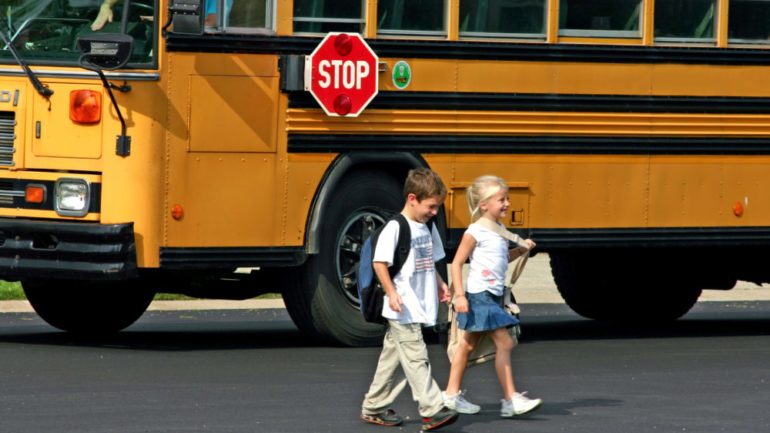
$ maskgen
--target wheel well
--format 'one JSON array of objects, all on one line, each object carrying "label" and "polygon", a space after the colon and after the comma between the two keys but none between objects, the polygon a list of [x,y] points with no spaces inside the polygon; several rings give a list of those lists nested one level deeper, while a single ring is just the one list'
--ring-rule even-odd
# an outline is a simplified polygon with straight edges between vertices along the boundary
[{"label": "wheel well", "polygon": [[345,182],[345,178],[355,172],[373,172],[386,173],[402,183],[410,169],[424,167],[428,167],[427,163],[417,155],[410,153],[351,153],[340,155],[330,166],[316,192],[312,203],[305,231],[305,249],[308,254],[317,254],[319,250],[320,229],[325,218],[329,200],[337,188]]}]

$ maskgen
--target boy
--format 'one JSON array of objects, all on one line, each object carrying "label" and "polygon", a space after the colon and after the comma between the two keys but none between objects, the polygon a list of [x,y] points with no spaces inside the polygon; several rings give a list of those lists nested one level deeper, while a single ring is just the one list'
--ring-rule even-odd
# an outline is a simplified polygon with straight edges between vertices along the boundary
[{"label": "boy", "polygon": [[455,411],[444,407],[440,389],[432,377],[427,348],[423,340],[421,327],[435,325],[440,291],[442,302],[449,302],[448,286],[436,271],[435,262],[443,258],[445,254],[441,240],[435,227],[430,231],[426,224],[438,211],[446,195],[446,188],[436,173],[427,169],[414,169],[409,172],[404,187],[405,205],[401,212],[406,218],[411,230],[411,246],[408,257],[400,272],[391,280],[387,269],[392,264],[397,242],[399,226],[396,221],[390,221],[380,234],[373,256],[373,268],[385,292],[385,297],[382,315],[389,321],[375,375],[362,406],[361,420],[369,423],[386,426],[399,426],[404,420],[388,407],[405,387],[405,380],[396,381],[397,367],[401,365],[423,420],[422,430],[434,430],[453,423],[459,415]]}]

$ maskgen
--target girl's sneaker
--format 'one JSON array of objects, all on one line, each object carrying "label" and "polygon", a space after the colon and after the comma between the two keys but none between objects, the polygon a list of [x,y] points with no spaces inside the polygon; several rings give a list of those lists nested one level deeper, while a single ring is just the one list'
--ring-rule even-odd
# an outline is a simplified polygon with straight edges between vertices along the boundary
[{"label": "girl's sneaker", "polygon": [[461,414],[475,414],[480,411],[481,407],[468,401],[464,397],[464,391],[452,396],[447,395],[446,392],[442,392],[443,401],[445,406],[456,411]]},{"label": "girl's sneaker", "polygon": [[511,400],[501,400],[501,407],[500,416],[506,418],[526,414],[539,408],[542,403],[542,399],[531,399],[525,396],[526,392],[524,393],[515,393]]}]

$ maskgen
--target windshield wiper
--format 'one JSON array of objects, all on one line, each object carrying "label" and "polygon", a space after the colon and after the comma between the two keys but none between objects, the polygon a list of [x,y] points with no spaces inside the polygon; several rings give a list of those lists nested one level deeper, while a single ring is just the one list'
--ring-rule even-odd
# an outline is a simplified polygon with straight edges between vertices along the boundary
[{"label": "windshield wiper", "polygon": [[54,92],[54,91],[43,85],[34,73],[20,56],[18,52],[11,42],[10,43],[3,31],[0,31],[0,38],[5,45],[11,52],[16,61],[22,68],[25,72],[33,86],[40,95],[48,99]]}]

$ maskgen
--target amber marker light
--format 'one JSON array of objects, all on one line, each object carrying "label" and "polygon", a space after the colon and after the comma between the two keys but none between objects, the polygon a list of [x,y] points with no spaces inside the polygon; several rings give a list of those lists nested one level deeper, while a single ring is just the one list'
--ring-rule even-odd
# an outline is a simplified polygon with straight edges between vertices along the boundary
[{"label": "amber marker light", "polygon": [[733,208],[734,215],[737,217],[741,217],[744,213],[744,207],[740,202],[736,202]]},{"label": "amber marker light", "polygon": [[172,217],[176,220],[180,220],[182,219],[184,215],[184,211],[181,205],[177,204],[174,204],[171,210],[171,213]]},{"label": "amber marker light", "polygon": [[75,90],[70,93],[70,119],[75,122],[85,124],[91,124],[100,122],[101,118],[101,104],[102,96],[100,93],[90,90]]},{"label": "amber marker light", "polygon": [[45,186],[41,185],[28,185],[25,189],[25,202],[30,203],[39,204],[44,203],[46,196],[46,190]]}]

